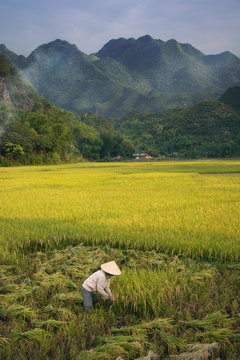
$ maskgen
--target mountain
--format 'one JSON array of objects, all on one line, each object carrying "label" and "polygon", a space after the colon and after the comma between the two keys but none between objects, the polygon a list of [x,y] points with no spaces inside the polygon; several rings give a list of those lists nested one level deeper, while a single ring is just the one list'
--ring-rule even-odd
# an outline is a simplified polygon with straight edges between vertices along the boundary
[{"label": "mountain", "polygon": [[4,52],[20,70],[41,95],[52,101],[54,105],[79,114],[86,112],[96,112],[105,116],[120,117],[131,111],[159,111],[172,107],[185,105],[191,106],[203,100],[216,99],[229,87],[240,85],[240,59],[228,51],[218,55],[205,55],[190,44],[181,44],[172,39],[166,42],[154,39],[150,35],[137,38],[111,40],[100,50],[96,54],[86,55],[75,46],[66,41],[58,40],[40,46],[27,57],[19,56],[9,51],[4,45],[0,45],[0,53]]},{"label": "mountain", "polygon": [[85,124],[75,117],[73,113],[57,108],[46,99],[42,97],[30,86],[25,83],[12,63],[4,54],[0,54],[0,166],[8,166],[12,164],[44,164],[75,161],[81,161],[84,159],[99,160],[99,158],[112,157],[119,155],[125,158],[131,156],[134,151],[134,147],[127,137],[111,129],[110,131],[102,128],[99,132],[96,129]]},{"label": "mountain", "polygon": [[229,52],[225,52],[221,54],[206,56],[198,50],[194,48],[189,44],[179,44],[176,40],[172,39],[166,42],[159,40],[154,40],[151,36],[147,35],[136,39],[126,39],[122,38],[110,41],[95,55],[102,59],[108,57],[113,58],[124,65],[138,83],[144,80],[144,85],[160,91],[173,93],[180,92],[198,91],[211,86],[223,88],[228,87],[233,83],[240,83],[240,59]]},{"label": "mountain", "polygon": [[224,93],[220,98],[219,100],[227,105],[231,106],[234,109],[240,114],[240,87],[232,87],[228,89]]},{"label": "mountain", "polygon": [[5,105],[10,105],[16,108],[26,109],[32,106],[39,98],[39,96],[34,88],[27,84],[23,80],[21,76],[17,70],[12,64],[9,60],[6,55],[0,53],[0,102],[7,104]]},{"label": "mountain", "polygon": [[18,55],[8,49],[4,44],[0,44],[0,54],[4,54],[16,67],[20,68],[24,66],[26,64],[27,60],[23,55]]},{"label": "mountain", "polygon": [[[30,86],[25,84],[20,75],[5,55],[0,54],[0,164],[6,166],[10,161],[27,164],[40,163],[53,163],[61,161],[75,161],[82,158],[93,159],[111,158],[120,155],[127,157],[131,156],[135,148],[139,151],[146,151],[155,156],[159,154],[173,154],[190,158],[203,157],[217,157],[240,156],[240,116],[233,107],[239,105],[239,87],[231,88],[224,93],[220,101],[204,101],[189,107],[184,106],[170,109],[160,112],[132,112],[120,118],[108,117],[91,113],[85,113],[77,118],[70,112],[56,108],[48,100],[41,97]],[[77,52],[74,60],[76,64],[88,67],[89,63],[85,64],[85,55]],[[37,66],[42,67],[46,65],[42,56]],[[58,62],[63,62],[62,67],[66,64],[60,55]],[[55,51],[53,51],[54,59],[56,59]],[[91,61],[96,61],[93,55]],[[45,60],[49,59],[51,52]],[[222,102],[228,102],[229,106]],[[29,63],[33,60],[28,58]],[[37,65],[34,58],[33,63]],[[92,71],[97,71],[93,67]],[[123,72],[123,76],[127,75]]]},{"label": "mountain", "polygon": [[43,96],[51,100],[56,106],[73,111],[77,114],[89,111],[95,111],[96,107],[99,112],[104,113],[108,111],[120,114],[113,109],[119,109],[119,103],[123,112],[128,112],[131,108],[124,104],[125,100],[131,98],[133,102],[139,95],[135,89],[122,84],[116,77],[127,77],[122,66],[113,60],[110,61],[117,70],[113,76],[108,75],[111,71],[111,66],[106,59],[99,62],[99,67],[95,65],[96,60],[94,56],[88,56],[66,41],[56,40],[56,41],[40,46],[27,58],[27,62],[25,66],[21,68],[24,75]]}]

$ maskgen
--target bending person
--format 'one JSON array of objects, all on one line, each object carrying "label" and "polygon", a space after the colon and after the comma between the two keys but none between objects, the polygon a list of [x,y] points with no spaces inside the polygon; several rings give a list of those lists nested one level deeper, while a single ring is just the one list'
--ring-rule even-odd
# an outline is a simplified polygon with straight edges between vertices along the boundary
[{"label": "bending person", "polygon": [[82,292],[84,304],[84,309],[85,313],[88,313],[92,306],[96,305],[99,301],[97,294],[98,294],[102,297],[104,301],[108,300],[113,301],[113,297],[112,293],[110,289],[110,277],[116,275],[121,275],[121,271],[115,261],[110,261],[112,262],[105,263],[101,265],[101,270],[95,272],[87,278],[84,282],[82,286]]}]

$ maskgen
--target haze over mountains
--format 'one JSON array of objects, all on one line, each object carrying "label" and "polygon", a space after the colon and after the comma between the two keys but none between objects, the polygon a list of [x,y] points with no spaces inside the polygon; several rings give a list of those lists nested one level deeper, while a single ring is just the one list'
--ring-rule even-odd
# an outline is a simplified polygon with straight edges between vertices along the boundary
[{"label": "haze over mountains", "polygon": [[148,35],[136,39],[125,39],[111,40],[100,50],[96,54],[86,55],[75,46],[66,41],[58,40],[40,46],[27,57],[19,56],[7,49],[5,45],[0,45],[0,53],[3,52],[19,68],[26,78],[42,96],[47,97],[55,105],[78,114],[86,112],[97,112],[106,116],[119,117],[131,111],[160,111],[167,108],[182,105],[193,105],[202,100],[216,99],[220,97],[227,88],[240,85],[240,58],[227,51],[217,55],[206,55],[189,44],[180,44],[175,40],[163,41],[154,39]]}]

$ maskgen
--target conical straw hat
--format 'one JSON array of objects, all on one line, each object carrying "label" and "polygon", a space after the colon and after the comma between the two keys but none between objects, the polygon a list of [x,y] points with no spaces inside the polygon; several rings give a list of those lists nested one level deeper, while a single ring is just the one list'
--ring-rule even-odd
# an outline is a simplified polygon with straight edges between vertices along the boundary
[{"label": "conical straw hat", "polygon": [[121,271],[115,261],[111,261],[106,263],[105,263],[101,265],[101,269],[107,273],[111,275],[121,275]]}]

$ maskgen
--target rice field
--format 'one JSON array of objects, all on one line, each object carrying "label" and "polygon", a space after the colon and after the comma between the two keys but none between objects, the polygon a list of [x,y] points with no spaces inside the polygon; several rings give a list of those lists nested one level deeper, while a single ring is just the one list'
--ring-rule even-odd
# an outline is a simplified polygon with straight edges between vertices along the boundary
[{"label": "rice field", "polygon": [[[181,354],[189,344],[218,342],[220,358],[236,359],[240,354],[240,335],[238,329],[240,321],[239,271],[240,235],[240,160],[219,161],[204,161],[125,163],[87,163],[51,166],[0,168],[0,354],[2,359],[116,359],[118,355],[126,359],[134,359],[152,349],[163,359]],[[122,270],[122,276],[112,279],[112,288],[116,301],[110,306],[102,304],[86,317],[83,312],[81,292],[81,285],[86,277],[99,268],[100,264],[113,259],[117,261]]]}]

